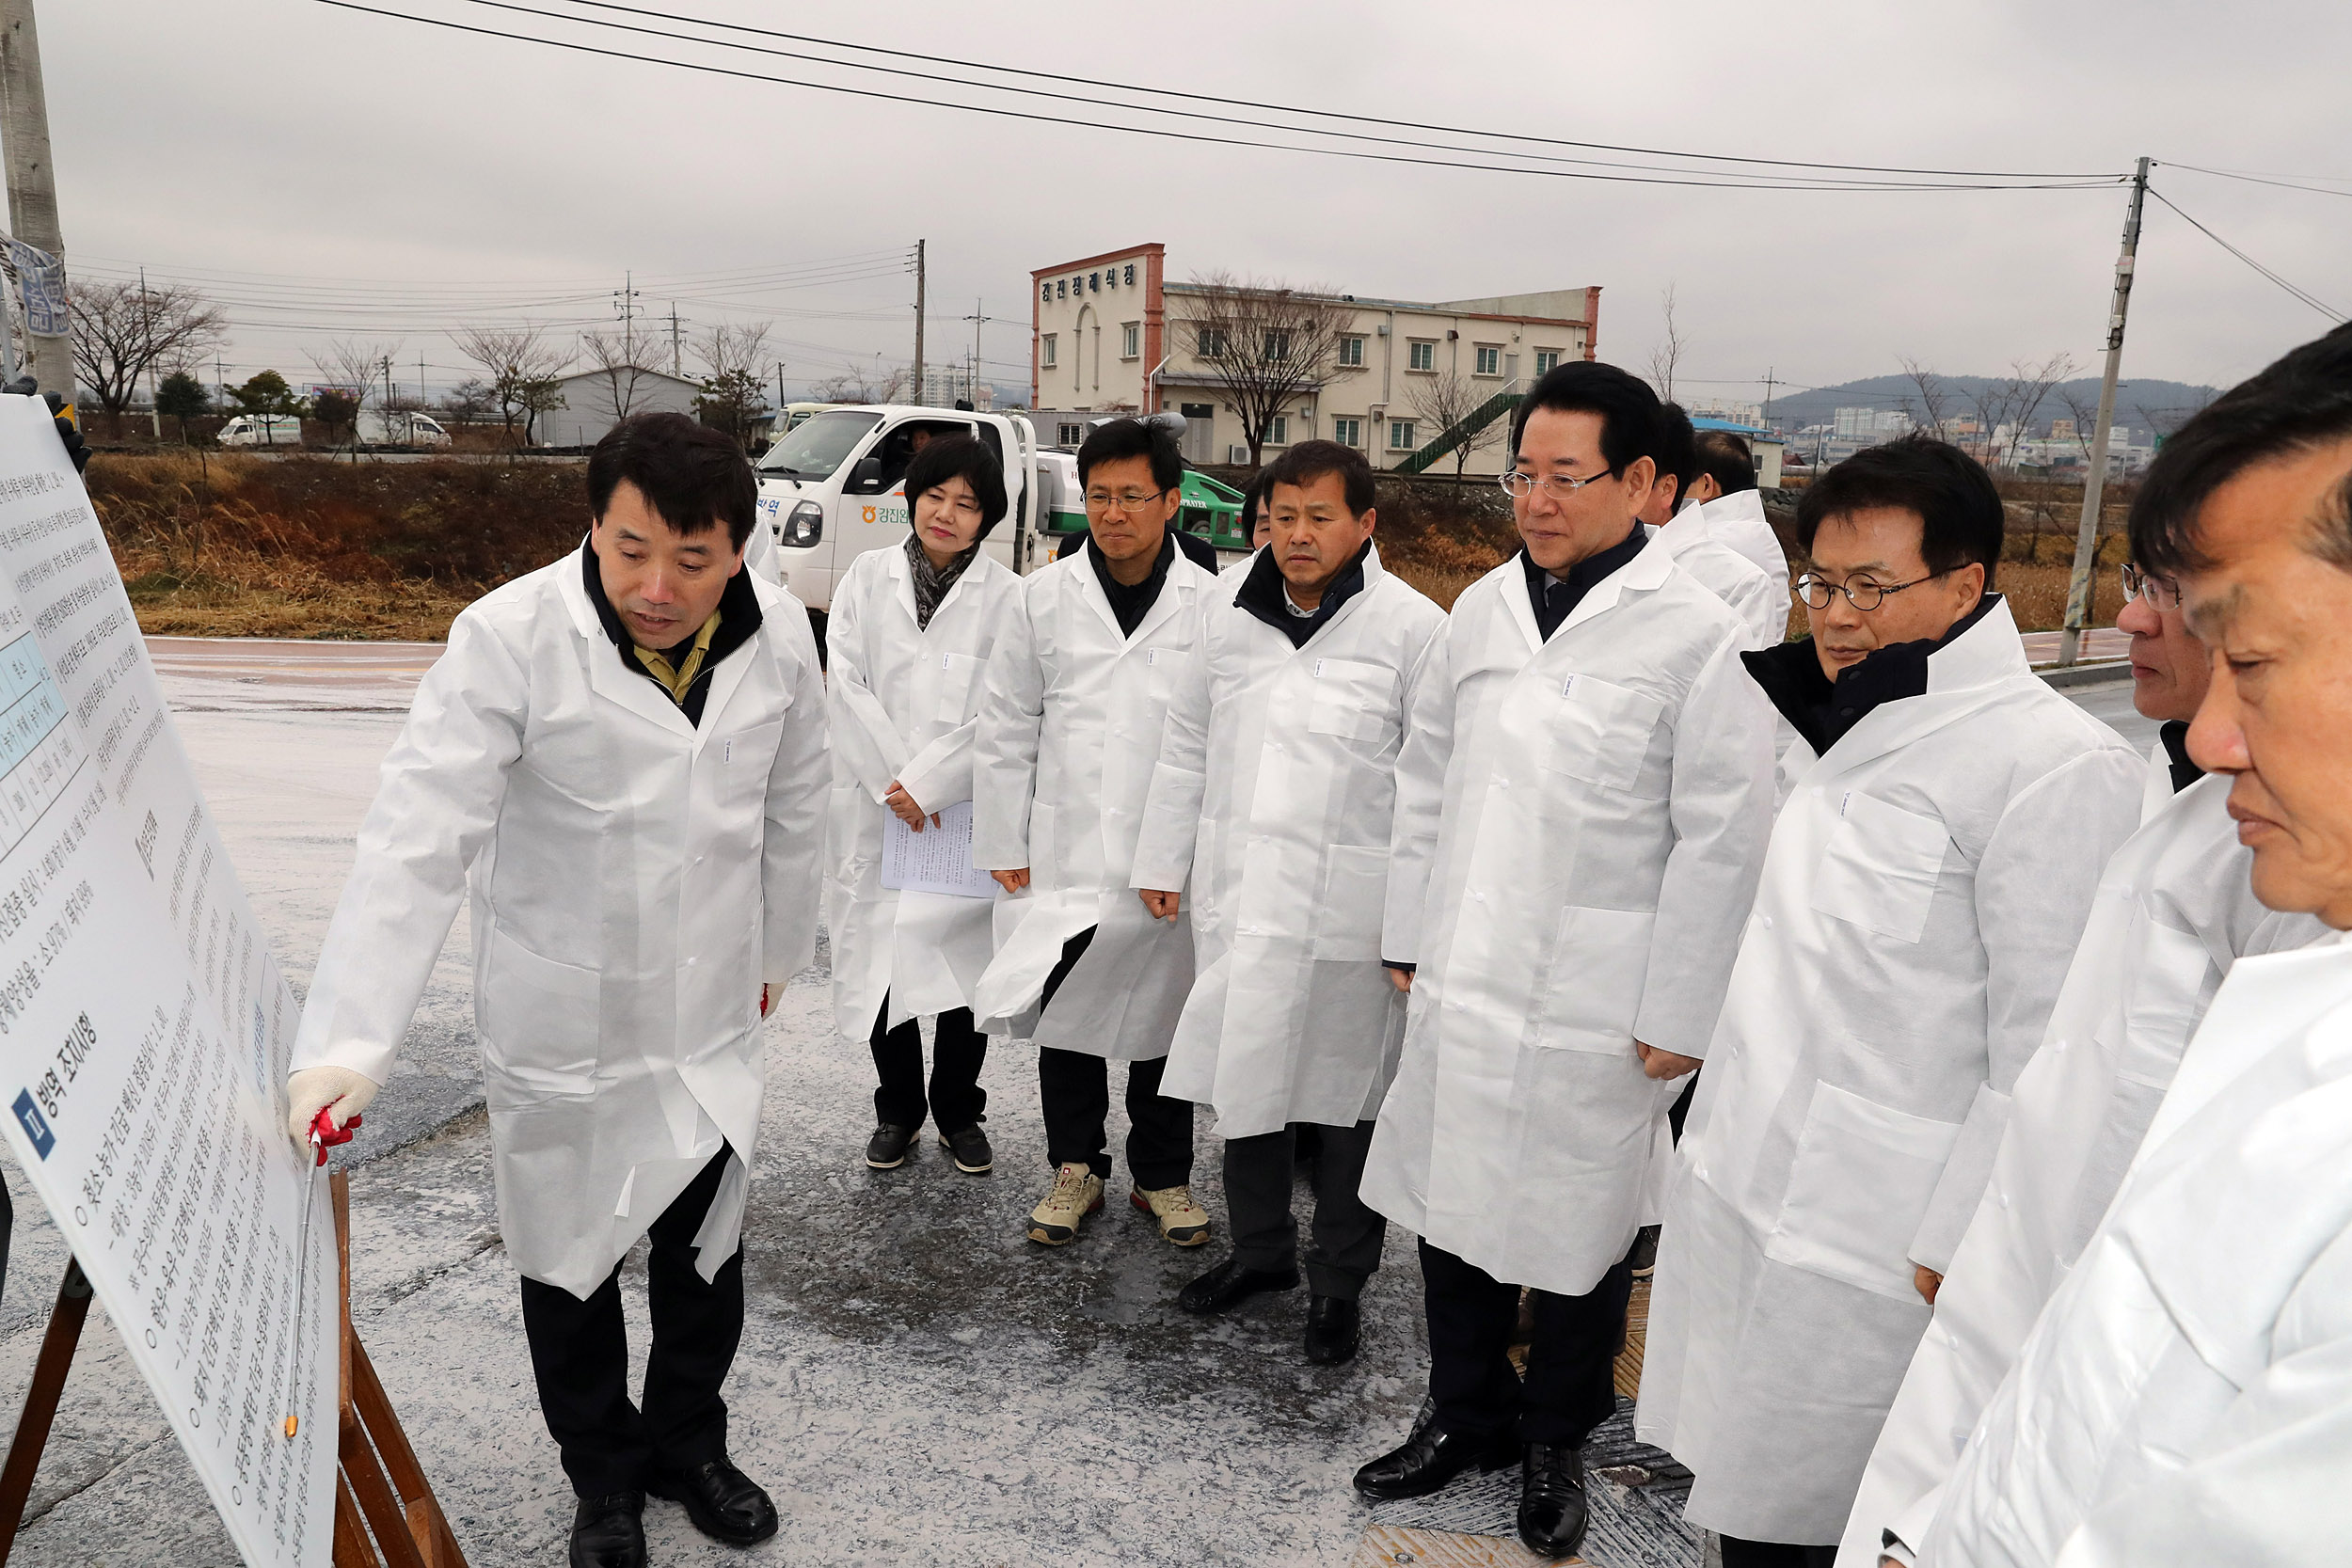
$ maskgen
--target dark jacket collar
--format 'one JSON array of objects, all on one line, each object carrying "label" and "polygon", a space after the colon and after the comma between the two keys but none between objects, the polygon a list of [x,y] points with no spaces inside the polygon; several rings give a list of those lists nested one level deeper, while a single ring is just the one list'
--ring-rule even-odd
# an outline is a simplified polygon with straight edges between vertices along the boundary
[{"label": "dark jacket collar", "polygon": [[1158,598],[1178,552],[1175,531],[1171,528],[1164,535],[1163,546],[1148,577],[1134,586],[1118,583],[1090,532],[1087,536],[1084,551],[1123,635],[1131,638]]},{"label": "dark jacket collar", "polygon": [[1565,622],[1590,590],[1638,556],[1648,542],[1646,531],[1636,520],[1624,540],[1574,564],[1565,578],[1556,578],[1535,563],[1523,546],[1519,554],[1537,629],[1546,641]]},{"label": "dark jacket collar", "polygon": [[[691,721],[698,725],[712,670],[759,630],[764,619],[751,578],[751,569],[746,563],[730,578],[718,606],[721,621],[696,679],[679,705]],[[599,562],[591,539],[585,539],[580,551],[584,590],[623,666],[660,687],[660,681],[633,655],[634,641],[602,588]],[[684,657],[701,627],[696,626],[675,650],[664,650]]]},{"label": "dark jacket collar", "polygon": [[2188,754],[2186,737],[2190,726],[2187,721],[2166,721],[2160,726],[2159,737],[2167,754],[2170,779],[2175,794],[2185,789],[2204,776],[2204,771]]},{"label": "dark jacket collar", "polygon": [[1343,604],[1365,587],[1364,563],[1373,547],[1370,538],[1327,587],[1314,612],[1303,616],[1293,611],[1288,601],[1286,583],[1269,547],[1259,551],[1235,595],[1234,604],[1287,637],[1295,648],[1300,647],[1335,616]]},{"label": "dark jacket collar", "polygon": [[1772,704],[1820,757],[1863,720],[1883,704],[1926,694],[1929,682],[1928,657],[1964,634],[1999,601],[1999,594],[1989,594],[1940,638],[1885,645],[1841,672],[1834,685],[1822,673],[1812,637],[1740,655],[1748,670]]}]

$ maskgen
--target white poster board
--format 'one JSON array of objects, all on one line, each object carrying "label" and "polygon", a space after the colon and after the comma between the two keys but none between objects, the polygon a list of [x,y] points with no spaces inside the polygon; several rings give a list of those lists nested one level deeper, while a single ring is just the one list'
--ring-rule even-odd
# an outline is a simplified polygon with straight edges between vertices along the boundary
[{"label": "white poster board", "polygon": [[[283,1084],[298,1008],[275,966],[194,778],[97,519],[39,400],[0,395],[0,1101],[13,1110],[0,1125],[156,1397],[248,1564],[321,1564],[329,1557],[336,1441],[333,1232],[322,1181],[310,1181],[284,1132]],[[294,1245],[303,1201],[314,1202],[301,1338],[294,1340]]]}]

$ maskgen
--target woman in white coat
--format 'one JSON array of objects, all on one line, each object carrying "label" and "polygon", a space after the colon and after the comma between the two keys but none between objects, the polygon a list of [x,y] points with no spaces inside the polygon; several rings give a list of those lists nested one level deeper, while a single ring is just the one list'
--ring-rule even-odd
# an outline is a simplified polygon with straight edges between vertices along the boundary
[{"label": "woman in white coat", "polygon": [[[829,822],[826,904],[836,1025],[850,1037],[868,1037],[877,1068],[877,1124],[865,1156],[870,1168],[890,1170],[903,1164],[928,1114],[960,1171],[977,1175],[993,1168],[993,1152],[981,1125],[987,1097],[977,1082],[986,1048],[970,1012],[972,991],[993,956],[992,899],[882,885],[885,834],[941,830],[941,816],[959,806],[968,824],[975,721],[985,689],[981,673],[1020,580],[981,546],[1008,510],[998,457],[977,438],[932,439],[910,463],[905,481],[914,522],[903,545],[857,556],[834,592],[829,626],[828,696],[834,773]],[[932,1069],[926,1092],[919,1018],[935,1018]]]}]

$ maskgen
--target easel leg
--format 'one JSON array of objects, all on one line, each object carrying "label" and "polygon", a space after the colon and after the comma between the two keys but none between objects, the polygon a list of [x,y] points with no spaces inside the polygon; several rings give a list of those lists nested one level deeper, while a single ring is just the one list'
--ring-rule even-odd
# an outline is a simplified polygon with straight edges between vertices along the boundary
[{"label": "easel leg", "polygon": [[12,1547],[88,1311],[92,1291],[76,1261],[70,1259],[35,1367],[24,1405],[4,1466],[0,1466],[0,1564],[5,1564]]}]

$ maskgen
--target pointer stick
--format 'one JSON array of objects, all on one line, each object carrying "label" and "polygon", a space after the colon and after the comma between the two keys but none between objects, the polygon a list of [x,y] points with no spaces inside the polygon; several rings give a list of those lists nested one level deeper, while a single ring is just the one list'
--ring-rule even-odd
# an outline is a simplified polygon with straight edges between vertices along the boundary
[{"label": "pointer stick", "polygon": [[[363,1117],[355,1114],[341,1130],[333,1124],[328,1108],[322,1108],[312,1122],[308,1140],[314,1161],[304,1180],[305,1188],[302,1212],[298,1225],[296,1255],[297,1293],[294,1306],[294,1373],[290,1375],[289,1399],[296,1397],[308,1275],[308,1236],[315,1202],[315,1172],[326,1163],[326,1148],[350,1142],[353,1129],[360,1125]],[[298,1432],[299,1417],[290,1413],[284,1419],[283,1435],[290,1440]]]}]

